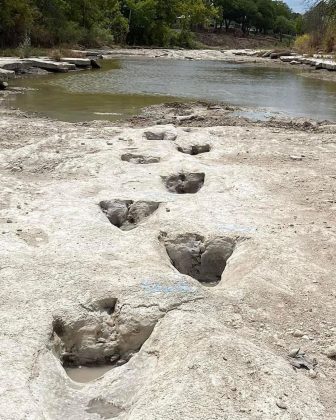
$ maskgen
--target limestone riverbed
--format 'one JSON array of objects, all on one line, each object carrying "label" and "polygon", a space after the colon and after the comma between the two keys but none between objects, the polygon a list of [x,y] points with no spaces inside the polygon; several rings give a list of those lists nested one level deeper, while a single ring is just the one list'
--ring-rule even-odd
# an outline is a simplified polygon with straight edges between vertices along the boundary
[{"label": "limestone riverbed", "polygon": [[[335,285],[336,201],[335,142],[336,124],[309,120],[283,119],[255,123],[234,117],[226,106],[188,103],[156,106],[123,123],[101,122],[68,123],[42,118],[0,107],[0,272],[1,368],[0,419],[95,420],[113,418],[121,420],[214,419],[335,419],[336,327]],[[95,379],[88,382],[72,380],[66,372],[84,366],[84,370],[97,369]]]}]

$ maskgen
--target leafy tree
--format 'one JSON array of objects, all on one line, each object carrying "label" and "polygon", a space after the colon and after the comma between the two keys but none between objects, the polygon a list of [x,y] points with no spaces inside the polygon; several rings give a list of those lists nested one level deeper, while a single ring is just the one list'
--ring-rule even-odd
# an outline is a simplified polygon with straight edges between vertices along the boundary
[{"label": "leafy tree", "polygon": [[280,37],[280,41],[282,41],[284,33],[285,34],[294,34],[295,32],[295,28],[294,23],[285,17],[285,16],[282,15],[277,17],[274,25],[274,29],[275,33],[278,33]]},{"label": "leafy tree", "polygon": [[[192,45],[192,32],[209,24],[215,19],[219,19],[220,27],[224,26],[228,32],[232,21],[239,25],[244,33],[248,34],[251,28],[266,33],[272,29],[281,35],[292,31],[295,18],[297,31],[302,31],[302,22],[283,1],[263,0],[0,0],[0,46],[15,46],[30,38],[33,45],[50,47],[55,45],[74,44],[92,46],[112,42],[168,46],[176,45],[187,46]],[[326,0],[329,6],[335,5],[336,0]]]},{"label": "leafy tree", "polygon": [[2,0],[0,7],[0,42],[2,47],[9,46],[14,46],[24,41],[32,26],[34,12],[32,6],[28,0]]},{"label": "leafy tree", "polygon": [[274,22],[275,17],[275,13],[274,2],[271,0],[258,0],[257,3],[258,11],[253,22],[257,30],[257,31],[262,32],[266,34],[268,30],[272,29]]}]

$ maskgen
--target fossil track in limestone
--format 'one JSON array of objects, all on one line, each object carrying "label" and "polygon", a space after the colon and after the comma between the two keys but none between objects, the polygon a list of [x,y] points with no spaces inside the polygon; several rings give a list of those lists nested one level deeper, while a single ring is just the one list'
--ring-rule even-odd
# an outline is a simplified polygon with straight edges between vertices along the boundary
[{"label": "fossil track in limestone", "polygon": [[134,354],[138,352],[143,344],[150,337],[156,322],[155,318],[152,322],[143,323],[134,317],[121,314],[116,298],[101,300],[87,310],[87,312],[76,319],[69,320],[67,317],[55,317],[53,323],[53,328],[52,343],[54,352],[59,358],[64,368],[83,366],[99,366],[108,365],[112,367],[119,366],[126,363]]},{"label": "fossil track in limestone", "polygon": [[160,157],[148,156],[138,154],[127,153],[120,156],[122,161],[126,161],[135,164],[148,164],[159,163],[160,161]]},{"label": "fossil track in limestone", "polygon": [[168,191],[173,193],[182,194],[195,194],[203,187],[205,179],[205,173],[180,173],[176,174],[162,177],[164,183]]},{"label": "fossil track in limestone", "polygon": [[192,233],[186,233],[171,237],[161,232],[160,239],[164,244],[168,255],[175,268],[181,273],[191,276],[205,285],[211,286],[215,286],[220,282],[222,274],[226,266],[228,260],[234,251],[238,239],[223,236],[219,236],[207,239],[200,235]]},{"label": "fossil track in limestone", "polygon": [[109,200],[100,202],[99,206],[113,225],[125,231],[133,229],[143,220],[155,212],[159,207],[160,203],[156,202],[148,201],[139,201],[135,202],[131,200],[117,200]]},{"label": "fossil track in limestone", "polygon": [[206,145],[198,145],[182,146],[178,146],[177,149],[180,152],[186,154],[192,155],[196,155],[204,153],[210,152],[211,148],[209,144],[204,144]]}]

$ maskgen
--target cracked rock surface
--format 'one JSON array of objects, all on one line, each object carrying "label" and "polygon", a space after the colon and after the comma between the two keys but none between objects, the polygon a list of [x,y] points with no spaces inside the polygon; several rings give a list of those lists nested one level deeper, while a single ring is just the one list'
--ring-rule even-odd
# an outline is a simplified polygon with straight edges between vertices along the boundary
[{"label": "cracked rock surface", "polygon": [[[143,126],[114,125],[106,122],[71,124],[30,117],[0,108],[0,271],[1,373],[0,418],[8,420],[95,420],[113,418],[120,420],[185,420],[262,419],[311,420],[336,418],[335,374],[336,362],[326,354],[336,344],[335,265],[335,179],[335,135],[316,128],[309,132],[291,127],[242,126],[156,127],[162,141],[148,141],[144,133],[153,131],[154,121],[147,119]],[[175,253],[180,240],[179,254],[185,252],[186,233],[197,260],[215,247],[214,257],[206,266],[215,269],[218,259],[225,266],[219,283],[213,288],[204,287],[189,271],[174,267],[160,236],[162,232]],[[130,203],[149,202],[161,203],[154,213],[129,232],[113,228],[98,204],[107,201],[120,200],[120,218],[128,214]],[[171,194],[161,178],[180,173],[205,174],[205,184],[196,194]],[[113,367],[101,377],[85,384],[71,380],[64,367],[98,365],[104,363]],[[295,368],[287,354],[296,348],[314,362],[313,370]],[[211,152],[195,155],[180,154],[175,143],[193,146],[196,141],[211,145]],[[155,165],[132,165],[119,157],[128,153],[161,158]],[[205,275],[219,278],[216,270]],[[300,161],[291,160],[292,155],[303,157]]]}]

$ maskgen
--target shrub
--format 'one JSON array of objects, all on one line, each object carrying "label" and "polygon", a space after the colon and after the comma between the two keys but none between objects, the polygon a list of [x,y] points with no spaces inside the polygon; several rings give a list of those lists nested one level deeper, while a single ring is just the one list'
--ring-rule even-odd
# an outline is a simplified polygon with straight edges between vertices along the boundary
[{"label": "shrub", "polygon": [[301,53],[303,53],[310,54],[314,52],[316,46],[312,35],[308,34],[303,34],[305,35],[298,36],[295,41],[294,45],[294,49]]},{"label": "shrub", "polygon": [[60,49],[53,49],[53,51],[52,49],[48,55],[49,58],[54,61],[60,61],[62,57],[62,53]]},{"label": "shrub", "polygon": [[336,26],[334,22],[330,23],[327,28],[323,37],[323,40],[322,45],[324,50],[329,53],[336,51]]}]

